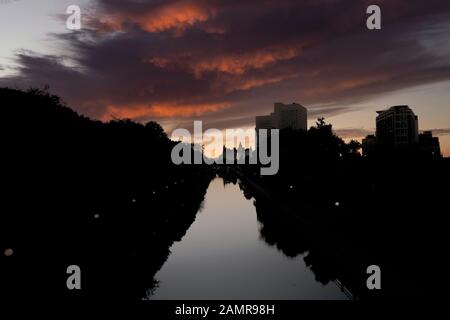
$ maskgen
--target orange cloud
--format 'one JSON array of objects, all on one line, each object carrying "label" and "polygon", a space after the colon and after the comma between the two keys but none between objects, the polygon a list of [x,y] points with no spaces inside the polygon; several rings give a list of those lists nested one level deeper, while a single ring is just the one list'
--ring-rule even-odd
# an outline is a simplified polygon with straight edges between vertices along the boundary
[{"label": "orange cloud", "polygon": [[256,77],[249,78],[237,79],[234,76],[221,81],[215,84],[215,87],[225,88],[225,92],[229,93],[235,91],[243,90],[247,90],[259,87],[266,85],[278,83],[285,80],[290,79],[297,75],[283,75],[281,76],[268,77],[254,78]]},{"label": "orange cloud", "polygon": [[[163,57],[155,56],[143,60],[145,62],[150,63],[161,68],[164,68],[170,65],[177,65],[185,68],[189,70],[194,74],[196,78],[201,78],[204,73],[211,72],[219,72],[231,75],[241,75],[252,69],[260,69],[280,61],[292,59],[300,54],[302,50],[302,46],[298,45],[292,46],[287,45],[284,47],[280,46],[260,49],[252,52],[248,52],[240,54],[235,54],[205,57],[195,60],[196,56],[190,53],[177,54]],[[249,85],[248,89],[254,86]]]},{"label": "orange cloud", "polygon": [[185,1],[166,4],[160,6],[143,12],[139,14],[121,13],[104,15],[94,20],[91,24],[99,30],[107,31],[123,29],[123,23],[129,21],[136,23],[143,29],[149,32],[160,32],[173,29],[179,32],[200,22],[204,22],[208,20],[215,14],[214,10],[205,6],[192,2]]},{"label": "orange cloud", "polygon": [[163,104],[149,105],[123,106],[109,105],[106,111],[101,118],[103,121],[107,121],[113,118],[126,119],[132,119],[150,117],[160,118],[169,117],[183,117],[198,116],[210,112],[214,112],[227,107],[227,104],[223,103],[199,104],[177,104],[161,103]]},{"label": "orange cloud", "polygon": [[251,52],[226,56],[221,56],[194,63],[191,67],[195,75],[199,77],[206,72],[217,71],[225,73],[240,75],[245,73],[248,69],[259,69],[282,60],[288,60],[295,57],[300,54],[301,48],[299,45],[294,47],[284,47],[268,48],[255,52]]},{"label": "orange cloud", "polygon": [[203,22],[208,20],[213,15],[212,11],[191,3],[182,3],[180,2],[164,6],[153,12],[148,13],[142,17],[138,17],[137,22],[146,30],[150,32],[159,32],[174,28],[177,29],[183,29],[193,25],[198,22]]}]

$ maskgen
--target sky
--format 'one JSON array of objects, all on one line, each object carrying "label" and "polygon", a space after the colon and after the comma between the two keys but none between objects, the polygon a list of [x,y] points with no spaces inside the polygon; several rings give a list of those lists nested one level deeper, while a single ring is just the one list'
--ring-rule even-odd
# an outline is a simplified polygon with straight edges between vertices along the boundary
[{"label": "sky", "polygon": [[[131,118],[138,121],[158,120],[168,132],[181,127],[192,128],[193,120],[202,120],[205,128],[254,128],[254,116],[271,113],[274,102],[300,103],[309,109],[309,126],[321,115],[332,124],[337,134],[346,139],[359,138],[374,132],[376,111],[398,104],[408,104],[419,117],[420,130],[432,130],[439,136],[443,153],[450,157],[450,1],[446,0],[295,0],[38,0],[0,0],[0,86],[25,88],[50,86],[50,92],[60,95],[75,111],[93,118],[107,120],[117,117]],[[66,29],[66,7],[77,4],[82,9],[82,28],[76,32]],[[382,30],[367,30],[367,7],[373,3],[381,8]]]}]

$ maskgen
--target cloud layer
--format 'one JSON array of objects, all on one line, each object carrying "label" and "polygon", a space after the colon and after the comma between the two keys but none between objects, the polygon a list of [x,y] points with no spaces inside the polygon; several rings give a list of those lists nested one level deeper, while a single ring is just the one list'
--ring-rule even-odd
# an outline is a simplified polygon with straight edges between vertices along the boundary
[{"label": "cloud layer", "polygon": [[92,117],[105,120],[115,117],[128,117],[143,121],[155,119],[170,127],[189,122],[193,119],[203,119],[210,126],[221,128],[251,125],[255,115],[267,113],[275,101],[296,101],[311,107],[311,114],[331,115],[345,112],[350,105],[376,95],[408,87],[450,79],[450,53],[438,43],[449,37],[450,3],[446,0],[403,0],[376,1],[382,8],[383,30],[370,32],[365,26],[367,16],[366,9],[373,1],[317,0],[296,1],[292,0],[205,0],[167,1],[96,0],[96,10],[85,19],[85,28],[80,32],[52,35],[53,39],[61,41],[67,55],[40,54],[24,51],[17,54],[18,74],[0,80],[0,85],[35,86],[48,85],[78,111]]}]

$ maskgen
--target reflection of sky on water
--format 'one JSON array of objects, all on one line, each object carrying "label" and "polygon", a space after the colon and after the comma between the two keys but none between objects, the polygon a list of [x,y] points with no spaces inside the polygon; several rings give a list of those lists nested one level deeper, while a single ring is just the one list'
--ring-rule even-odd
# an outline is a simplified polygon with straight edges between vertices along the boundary
[{"label": "reflection of sky on water", "polygon": [[152,299],[344,299],[345,297],[333,283],[324,286],[315,280],[313,272],[306,267],[302,256],[288,258],[274,247],[270,247],[260,238],[259,227],[254,206],[251,201],[246,200],[237,185],[228,184],[224,188],[222,179],[216,179],[211,183],[206,196],[204,210],[200,213],[182,241],[170,248],[172,253],[156,277],[160,284]]}]

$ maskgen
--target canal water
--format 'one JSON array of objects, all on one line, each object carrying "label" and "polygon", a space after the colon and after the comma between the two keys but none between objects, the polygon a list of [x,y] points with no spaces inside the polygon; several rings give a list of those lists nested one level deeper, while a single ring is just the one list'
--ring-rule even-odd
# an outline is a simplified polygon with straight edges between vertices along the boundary
[{"label": "canal water", "polygon": [[346,297],[332,281],[325,285],[315,280],[314,272],[306,266],[302,254],[290,259],[274,246],[268,245],[262,238],[259,231],[261,226],[257,219],[256,211],[252,200],[247,200],[238,185],[227,184],[220,178],[216,178],[210,184],[203,204],[197,215],[196,219],[182,240],[171,247],[171,255],[154,278],[160,283],[149,299],[266,299],[283,300],[310,299],[346,299]]}]

